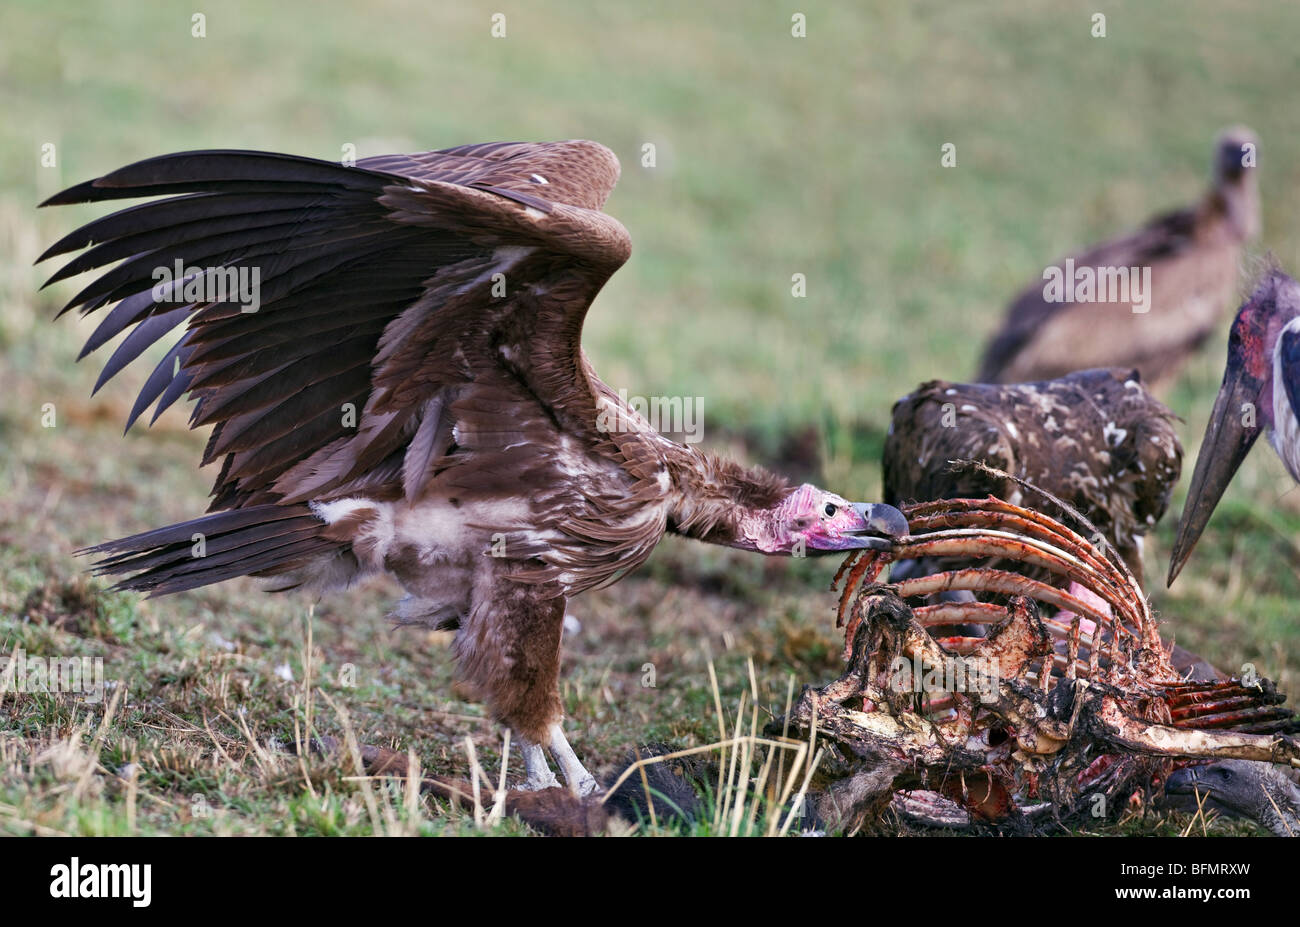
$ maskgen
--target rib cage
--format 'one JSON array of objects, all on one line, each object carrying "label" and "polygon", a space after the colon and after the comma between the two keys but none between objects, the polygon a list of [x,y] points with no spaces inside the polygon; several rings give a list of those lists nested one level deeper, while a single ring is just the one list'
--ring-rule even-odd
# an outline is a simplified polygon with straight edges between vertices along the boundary
[{"label": "rib cage", "polygon": [[[841,759],[830,764],[828,795],[864,769],[895,771],[882,792],[867,794],[859,781],[852,794],[859,811],[871,804],[878,811],[895,791],[917,788],[941,792],[960,803],[977,819],[1002,823],[1029,809],[1051,810],[1059,817],[1084,813],[1087,799],[1103,794],[1114,810],[1135,792],[1159,784],[1179,764],[1208,757],[1264,760],[1300,767],[1300,742],[1286,734],[1297,726],[1284,698],[1268,680],[1195,682],[1180,678],[1158,633],[1157,621],[1140,587],[1119,556],[1045,515],[990,497],[921,503],[903,507],[913,533],[890,550],[854,551],[843,563],[832,584],[840,588],[837,625],[845,629],[846,674],[821,689],[806,689],[788,719],[797,736],[815,735]],[[956,663],[981,685],[979,696],[946,678],[905,692],[888,675],[900,658],[927,672]],[[891,562],[937,556],[957,566],[934,575],[884,583],[881,576]],[[925,596],[948,590],[970,590],[978,601],[923,604]],[[1078,585],[1071,591],[1013,572],[1018,564]],[[972,776],[987,784],[972,793]]]},{"label": "rib cage", "polygon": [[[1188,729],[1217,728],[1257,733],[1284,730],[1292,723],[1293,711],[1276,706],[1285,699],[1269,686],[1245,686],[1239,679],[1197,683],[1182,679],[1172,665],[1147,599],[1120,557],[1110,560],[1079,534],[1048,517],[990,496],[982,500],[951,500],[903,506],[912,529],[910,538],[890,551],[856,551],[847,557],[835,581],[847,574],[841,594],[837,625],[846,627],[846,658],[866,601],[873,592],[886,587],[905,601],[941,591],[957,590],[1025,597],[1072,615],[1067,622],[1053,616],[1042,619],[1053,641],[1051,676],[1042,674],[1043,657],[1035,658],[1022,674],[1046,694],[1057,680],[1083,678],[1135,692],[1159,693],[1170,704],[1170,725]],[[979,567],[954,569],[889,585],[878,581],[889,562],[927,556],[994,558],[1037,566],[1086,588],[1109,606],[1109,613],[1058,588],[1002,568]],[[1009,605],[983,602],[918,605],[913,614],[947,653],[975,657],[986,650],[982,638],[939,635],[934,632],[962,624],[995,625],[1012,617]],[[1084,630],[1085,619],[1100,629],[1100,646],[1092,646],[1099,632]]]}]

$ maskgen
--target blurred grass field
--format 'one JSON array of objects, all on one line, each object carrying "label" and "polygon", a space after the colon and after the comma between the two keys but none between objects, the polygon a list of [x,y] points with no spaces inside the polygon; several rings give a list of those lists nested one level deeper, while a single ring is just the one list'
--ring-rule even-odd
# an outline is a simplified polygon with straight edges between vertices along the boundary
[{"label": "blurred grass field", "polygon": [[[1264,232],[1255,247],[1300,271],[1299,5],[1205,0],[1106,4],[1107,37],[1089,36],[1094,3],[794,4],[807,18],[807,39],[790,37],[790,4],[667,2],[643,9],[604,3],[367,3],[204,3],[207,37],[191,38],[192,4],[8,0],[0,19],[0,486],[0,650],[99,657],[127,694],[111,716],[70,696],[0,694],[0,833],[372,833],[377,827],[343,764],[266,756],[253,744],[291,737],[305,700],[307,602],[239,582],[156,601],[105,592],[71,553],[77,547],[201,514],[213,474],[194,472],[203,436],[187,433],[181,409],[122,439],[121,426],[148,363],[90,397],[100,358],[72,363],[93,322],[51,318],[76,282],[36,292],[53,267],[31,267],[47,244],[103,209],[34,209],[50,192],[144,157],[187,148],[261,148],[338,159],[348,143],[365,155],[499,139],[594,138],[619,153],[624,175],[606,208],[631,231],[635,254],[598,299],[586,325],[586,348],[605,381],[634,395],[703,396],[705,443],[790,468],[854,499],[879,494],[879,452],[892,401],[926,378],[967,379],[1009,296],[1056,256],[1198,197],[1207,183],[1211,142],[1220,127],[1242,122],[1259,132]],[[632,745],[657,739],[688,746],[718,738],[707,666],[714,659],[726,705],[748,687],[745,658],[754,657],[763,696],[779,712],[789,679],[818,684],[835,674],[838,647],[826,587],[834,562],[772,562],[669,539],[635,577],[571,604],[584,628],[566,643],[565,701],[574,748],[600,771],[613,771]],[[1233,670],[1248,662],[1299,695],[1300,495],[1270,452],[1250,457],[1174,591],[1149,589],[1182,644]],[[444,639],[390,628],[383,616],[396,591],[381,584],[323,600],[314,610],[311,679],[344,705],[361,740],[415,750],[427,772],[464,776],[466,736],[494,771],[501,733],[455,691]],[[1182,418],[1189,474],[1223,365],[1225,332],[1191,363],[1167,400]],[[473,833],[473,821],[431,801],[401,826],[419,833]],[[1168,516],[1146,549],[1148,577],[1163,577],[1175,518]],[[1103,832],[1179,832],[1186,821],[1151,813]],[[318,701],[320,729],[337,734],[343,722]],[[943,143],[957,145],[957,167],[939,166]],[[807,275],[807,298],[790,296],[794,273]],[[506,37],[490,36],[491,15],[506,13]],[[641,686],[644,663],[656,666],[656,688]],[[53,143],[58,165],[41,166],[42,146]],[[640,165],[645,143],[656,146],[656,166]],[[41,427],[50,402],[58,425]],[[349,665],[358,685],[338,682]]]}]

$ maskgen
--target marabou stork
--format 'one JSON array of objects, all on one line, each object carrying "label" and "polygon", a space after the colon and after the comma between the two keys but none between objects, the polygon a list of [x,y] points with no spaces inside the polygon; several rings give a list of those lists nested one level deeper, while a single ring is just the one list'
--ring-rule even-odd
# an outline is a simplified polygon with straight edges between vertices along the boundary
[{"label": "marabou stork", "polygon": [[1273,447],[1294,480],[1300,481],[1300,321],[1300,283],[1273,266],[1266,271],[1234,319],[1229,338],[1227,364],[1199,452],[1171,556],[1168,584],[1172,584],[1191,554],[1224,491],[1262,431],[1268,430]]}]

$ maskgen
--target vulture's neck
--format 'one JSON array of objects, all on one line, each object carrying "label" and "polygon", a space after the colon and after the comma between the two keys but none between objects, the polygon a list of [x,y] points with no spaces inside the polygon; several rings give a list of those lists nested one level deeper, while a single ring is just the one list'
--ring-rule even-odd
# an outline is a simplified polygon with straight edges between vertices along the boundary
[{"label": "vulture's neck", "polygon": [[1250,240],[1257,236],[1260,230],[1260,208],[1258,187],[1252,171],[1239,178],[1222,181],[1210,194],[1208,205],[1211,212],[1221,214],[1229,225],[1233,240],[1242,242]]},{"label": "vulture's neck", "polygon": [[670,483],[668,490],[669,500],[668,531],[710,543],[757,551],[774,552],[777,535],[777,508],[789,491],[787,481],[759,467],[749,467],[693,448],[677,445],[667,459]]},{"label": "vulture's neck", "polygon": [[1261,790],[1263,802],[1256,796],[1260,812],[1256,819],[1276,836],[1300,836],[1300,791],[1283,772],[1269,766],[1263,771]]}]

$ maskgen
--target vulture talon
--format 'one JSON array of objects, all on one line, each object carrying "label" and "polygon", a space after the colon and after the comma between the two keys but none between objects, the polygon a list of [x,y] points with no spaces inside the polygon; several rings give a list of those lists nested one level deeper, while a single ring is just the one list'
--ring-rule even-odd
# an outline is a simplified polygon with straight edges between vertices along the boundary
[{"label": "vulture talon", "polygon": [[570,791],[582,798],[596,792],[601,788],[598,782],[584,767],[568,742],[559,723],[551,725],[550,736],[550,750]]},{"label": "vulture talon", "polygon": [[525,762],[526,776],[525,782],[517,787],[522,791],[538,791],[546,789],[560,787],[560,783],[551,769],[546,759],[545,752],[540,744],[529,743],[525,738],[515,737],[523,746],[521,751]]}]

